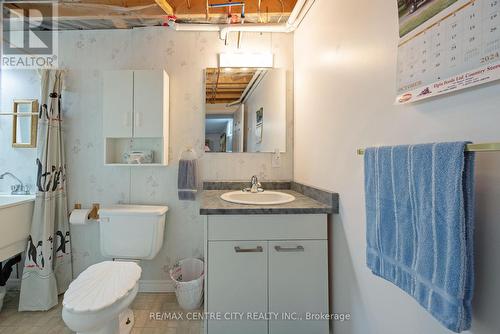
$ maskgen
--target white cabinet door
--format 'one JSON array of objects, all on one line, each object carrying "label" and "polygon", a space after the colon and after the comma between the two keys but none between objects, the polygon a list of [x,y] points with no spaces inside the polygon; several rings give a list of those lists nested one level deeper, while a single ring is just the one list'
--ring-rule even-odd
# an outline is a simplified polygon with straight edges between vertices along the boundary
[{"label": "white cabinet door", "polygon": [[168,88],[168,80],[166,80],[166,73],[162,70],[139,70],[134,72],[134,137],[164,137],[164,126],[166,122],[165,118],[167,114],[164,109],[168,107],[168,89],[165,95],[166,88]]},{"label": "white cabinet door", "polygon": [[[269,312],[275,312],[279,314],[294,314],[305,319],[307,312],[314,314],[328,314],[328,281],[327,240],[299,240],[295,241],[269,241]],[[306,321],[280,320],[269,320],[269,334],[327,334],[329,330],[329,323],[325,320]]]},{"label": "white cabinet door", "polygon": [[[209,334],[268,334],[268,322],[264,320],[251,320],[247,318],[247,312],[267,313],[267,241],[215,241],[208,244],[208,276],[207,280],[208,290],[207,298],[208,300],[207,311],[213,314],[221,314],[222,320],[208,320],[207,327]],[[243,319],[224,320],[226,314],[235,314],[243,312]]]},{"label": "white cabinet door", "polygon": [[133,133],[132,125],[133,111],[133,71],[122,71],[107,71],[103,73],[103,131],[104,137],[117,138],[123,138],[132,137]]}]

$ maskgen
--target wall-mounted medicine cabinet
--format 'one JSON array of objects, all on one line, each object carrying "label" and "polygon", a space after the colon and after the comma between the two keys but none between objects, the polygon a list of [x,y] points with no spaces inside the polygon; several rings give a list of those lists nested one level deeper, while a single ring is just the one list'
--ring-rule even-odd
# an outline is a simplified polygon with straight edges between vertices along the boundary
[{"label": "wall-mounted medicine cabinet", "polygon": [[104,155],[105,165],[120,166],[168,166],[169,108],[169,76],[164,70],[121,70],[119,71],[105,71],[103,81],[103,115]]}]

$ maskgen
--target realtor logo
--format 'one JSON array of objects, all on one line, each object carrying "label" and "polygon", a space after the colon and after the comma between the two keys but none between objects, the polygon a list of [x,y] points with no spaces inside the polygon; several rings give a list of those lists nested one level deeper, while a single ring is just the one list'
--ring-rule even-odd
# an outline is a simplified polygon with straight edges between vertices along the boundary
[{"label": "realtor logo", "polygon": [[45,1],[7,1],[0,4],[2,12],[2,36],[1,49],[2,51],[1,68],[22,68],[27,69],[48,68],[57,67],[57,39],[56,30],[53,18],[56,16],[54,3]]}]

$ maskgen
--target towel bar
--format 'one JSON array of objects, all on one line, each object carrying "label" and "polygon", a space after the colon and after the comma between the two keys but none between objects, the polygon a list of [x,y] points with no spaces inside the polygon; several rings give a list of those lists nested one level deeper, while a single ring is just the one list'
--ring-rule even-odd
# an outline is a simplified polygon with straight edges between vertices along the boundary
[{"label": "towel bar", "polygon": [[11,116],[15,115],[18,117],[29,117],[37,115],[39,115],[39,113],[37,112],[23,112],[19,113],[9,112],[0,112],[0,116]]},{"label": "towel bar", "polygon": [[[500,142],[496,143],[491,143],[471,144],[467,144],[465,150],[467,152],[485,152],[500,151]],[[357,154],[360,155],[364,155],[365,149],[357,149]]]}]

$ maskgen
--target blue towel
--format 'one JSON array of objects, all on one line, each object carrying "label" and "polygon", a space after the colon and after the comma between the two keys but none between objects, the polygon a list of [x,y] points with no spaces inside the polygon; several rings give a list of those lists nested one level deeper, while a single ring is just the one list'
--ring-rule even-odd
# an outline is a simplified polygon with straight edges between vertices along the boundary
[{"label": "blue towel", "polygon": [[197,187],[197,159],[182,159],[179,161],[178,176],[178,196],[179,200],[184,200],[193,201],[196,199]]},{"label": "blue towel", "polygon": [[427,311],[447,328],[458,333],[471,327],[471,304],[474,280],[473,265],[473,173],[474,153],[464,153],[466,142],[456,142],[389,147],[370,148],[365,151],[365,188],[367,227],[367,264],[374,274],[395,284],[419,302]]}]

